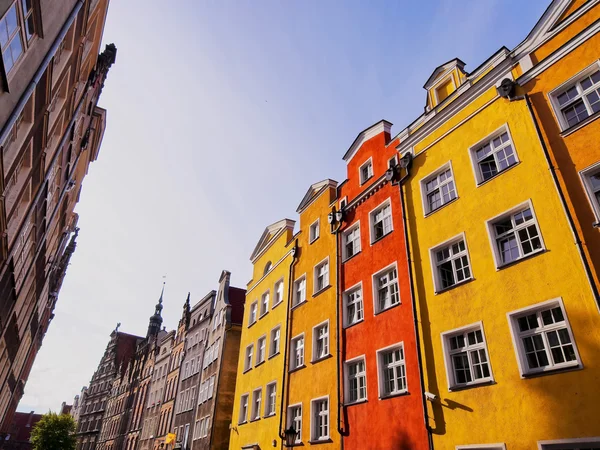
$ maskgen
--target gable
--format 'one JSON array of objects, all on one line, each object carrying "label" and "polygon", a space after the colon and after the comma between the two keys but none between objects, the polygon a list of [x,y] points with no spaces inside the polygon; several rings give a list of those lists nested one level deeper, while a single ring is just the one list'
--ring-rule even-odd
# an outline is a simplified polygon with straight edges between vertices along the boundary
[{"label": "gable", "polygon": [[563,21],[565,19],[568,17],[574,12],[590,0],[572,0],[570,4],[567,8],[561,15],[556,22],[554,26],[556,26],[560,25]]},{"label": "gable", "polygon": [[283,219],[266,227],[250,257],[251,262],[255,262],[256,258],[265,250],[286,230],[293,231],[295,221],[288,219]]},{"label": "gable", "polygon": [[315,198],[322,192],[322,190],[328,186],[335,187],[337,186],[337,182],[331,179],[327,179],[320,182],[312,184],[304,196],[297,209],[296,212],[300,214],[306,207],[310,205]]}]

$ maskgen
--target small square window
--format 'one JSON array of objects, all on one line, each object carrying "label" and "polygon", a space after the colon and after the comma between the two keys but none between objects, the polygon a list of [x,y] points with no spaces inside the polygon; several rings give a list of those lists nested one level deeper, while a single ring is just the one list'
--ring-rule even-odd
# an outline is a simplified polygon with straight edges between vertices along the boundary
[{"label": "small square window", "polygon": [[276,414],[276,398],[277,394],[276,385],[276,381],[266,385],[265,414],[265,418]]},{"label": "small square window", "polygon": [[363,320],[364,316],[364,310],[362,290],[362,283],[357,286],[350,289],[343,294],[344,306],[344,322],[346,327],[353,325]]},{"label": "small square window", "polygon": [[294,443],[298,444],[302,442],[302,405],[301,404],[297,405],[292,405],[288,407],[288,429],[291,425],[296,432]]},{"label": "small square window", "polygon": [[315,294],[319,292],[329,286],[329,258],[315,266],[314,273],[314,292]]},{"label": "small square window", "polygon": [[296,337],[291,340],[291,344],[290,361],[290,369],[293,370],[300,368],[304,365],[304,335],[299,335],[301,336]]},{"label": "small square window", "polygon": [[375,305],[375,312],[379,313],[400,303],[397,269],[396,264],[393,265],[373,275],[373,285]]},{"label": "small square window", "polygon": [[271,292],[267,291],[261,296],[260,311],[260,315],[261,317],[265,315],[269,310],[270,297],[270,293]]},{"label": "small square window", "polygon": [[390,199],[388,199],[374,210],[370,213],[371,235],[371,244],[381,239],[388,234],[393,231],[393,225]]},{"label": "small square window", "polygon": [[270,352],[269,356],[272,357],[279,353],[280,351],[280,345],[281,331],[280,326],[278,326],[272,330],[270,336]]},{"label": "small square window", "polygon": [[314,362],[329,356],[329,323],[328,321],[313,328],[313,350],[312,361]]},{"label": "small square window", "polygon": [[368,181],[369,179],[373,177],[373,169],[372,160],[370,157],[366,162],[361,165],[359,169],[360,179],[360,183],[361,185]]},{"label": "small square window", "polygon": [[442,334],[443,341],[444,345],[446,369],[450,389],[484,383],[493,380],[483,329],[481,324],[477,324]]},{"label": "small square window", "polygon": [[249,316],[249,325],[251,325],[255,323],[257,319],[257,314],[258,304],[257,300],[250,305]]},{"label": "small square window", "polygon": [[324,398],[316,399],[311,401],[311,439],[314,441],[329,440],[329,398]]},{"label": "small square window", "polygon": [[346,391],[345,396],[347,404],[363,401],[367,399],[366,363],[365,362],[364,357],[359,358],[345,363],[346,387]]},{"label": "small square window", "polygon": [[430,214],[443,206],[457,198],[457,194],[454,182],[453,173],[450,162],[438,170],[421,181],[421,187],[423,198],[425,214]]},{"label": "small square window", "polygon": [[472,159],[475,166],[475,171],[476,179],[478,184],[482,183],[494,177],[503,171],[516,164],[518,160],[511,137],[508,130],[507,126],[503,126],[501,129],[495,132],[489,137],[474,146],[470,150]]},{"label": "small square window", "polygon": [[320,222],[318,218],[314,223],[310,225],[309,232],[309,243],[312,243],[318,239],[320,234],[320,230],[319,226]]},{"label": "small square window", "polygon": [[339,202],[339,209],[342,210],[346,207],[348,202],[347,201],[347,197],[343,197]]},{"label": "small square window", "polygon": [[266,336],[262,336],[264,337],[259,338],[257,344],[256,360],[255,365],[257,365],[263,362],[264,362],[266,355]]},{"label": "small square window", "polygon": [[580,172],[581,177],[593,211],[596,219],[596,226],[600,221],[600,162]]},{"label": "small square window", "polygon": [[436,292],[444,290],[468,280],[472,279],[472,274],[470,266],[470,262],[465,240],[464,235],[461,235],[453,239],[432,249],[430,253],[434,269],[434,282]]},{"label": "small square window", "polygon": [[390,159],[388,161],[388,166],[389,168],[393,168],[397,166],[398,164],[398,157],[399,156],[395,155]]},{"label": "small square window", "polygon": [[262,394],[262,388],[259,388],[254,391],[253,390],[252,403],[252,408],[251,419],[249,420],[255,420],[260,419],[261,410]]},{"label": "small square window", "polygon": [[294,282],[294,294],[292,304],[293,308],[294,307],[306,301],[306,279],[305,275],[304,275]]},{"label": "small square window", "polygon": [[342,240],[343,246],[342,251],[344,260],[348,259],[352,257],[361,251],[360,228],[360,224],[356,223],[347,230],[342,233]]}]

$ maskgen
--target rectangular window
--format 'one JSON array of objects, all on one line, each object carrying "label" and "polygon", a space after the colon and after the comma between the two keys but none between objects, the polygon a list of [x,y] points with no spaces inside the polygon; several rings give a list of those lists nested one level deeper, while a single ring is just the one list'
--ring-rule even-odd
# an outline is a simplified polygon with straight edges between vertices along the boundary
[{"label": "rectangular window", "polygon": [[598,63],[596,62],[569,81],[550,93],[550,98],[562,129],[565,130],[576,125],[584,120],[588,117],[600,111],[600,72]]},{"label": "rectangular window", "polygon": [[296,369],[304,365],[304,336],[302,335],[295,338],[291,340],[291,357],[290,366],[292,370]]},{"label": "rectangular window", "polygon": [[253,350],[253,344],[251,344],[246,347],[245,356],[244,367],[244,371],[245,371],[249,370],[252,366]]},{"label": "rectangular window", "polygon": [[329,323],[327,322],[313,328],[313,361],[316,361],[325,357],[329,355]]},{"label": "rectangular window", "polygon": [[[552,441],[538,441],[539,450],[600,450],[600,437],[593,437],[591,438],[565,439]],[[505,450],[503,447],[498,450]]]},{"label": "rectangular window", "polygon": [[475,169],[476,179],[478,184],[482,183],[492,178],[504,170],[516,164],[518,160],[511,137],[506,126],[504,126],[498,131],[491,136],[471,148],[471,156],[475,165]]},{"label": "rectangular window", "polygon": [[366,400],[367,396],[366,377],[366,370],[364,357],[359,359],[345,363],[346,375],[346,395],[347,403],[354,403],[360,401]]},{"label": "rectangular window", "polygon": [[302,405],[294,405],[288,407],[288,429],[291,425],[296,432],[295,443],[301,443],[302,439]]},{"label": "rectangular window", "polygon": [[371,231],[371,242],[373,243],[393,231],[393,226],[390,201],[388,200],[385,202],[370,213]]},{"label": "rectangular window", "polygon": [[261,296],[260,311],[260,315],[261,317],[266,314],[269,310],[270,295],[269,291],[267,291]]},{"label": "rectangular window", "polygon": [[276,409],[276,383],[274,382],[266,385],[266,392],[265,413],[265,417],[272,416],[270,415],[275,415]]},{"label": "rectangular window", "polygon": [[424,198],[425,210],[425,214],[429,214],[435,211],[444,205],[457,198],[456,188],[454,182],[452,168],[449,162],[433,174],[421,181],[422,194]]},{"label": "rectangular window", "polygon": [[249,396],[250,395],[246,394],[241,396],[240,406],[239,423],[244,423],[247,421],[248,407],[248,400]]},{"label": "rectangular window", "polygon": [[376,303],[375,308],[376,313],[379,313],[387,309],[400,303],[396,265],[394,264],[393,266],[373,275],[373,283],[375,294]]},{"label": "rectangular window", "polygon": [[210,429],[210,420],[211,420],[210,416],[207,416],[206,418],[205,416],[203,437],[207,437]]},{"label": "rectangular window", "polygon": [[344,260],[348,259],[355,255],[361,251],[360,232],[360,226],[357,222],[357,224],[352,226],[351,228],[344,232],[342,236],[343,248],[342,248]]},{"label": "rectangular window", "polygon": [[373,177],[373,170],[372,159],[370,158],[366,162],[361,165],[359,170],[360,178],[360,182],[361,186],[363,184],[371,178]]},{"label": "rectangular window", "polygon": [[380,397],[385,397],[405,393],[407,390],[406,371],[403,344],[399,344],[395,346],[377,352],[379,373],[380,380],[379,384],[380,390]]},{"label": "rectangular window", "polygon": [[517,350],[522,375],[573,367],[577,367],[581,364],[571,329],[564,310],[563,301],[559,299],[509,314],[511,326]]},{"label": "rectangular window", "polygon": [[270,357],[274,356],[280,352],[280,337],[281,331],[279,326],[277,327],[271,331],[270,342]]},{"label": "rectangular window", "polygon": [[329,286],[329,260],[328,258],[316,266],[314,270],[314,281],[315,279],[314,288],[314,293],[317,293],[325,288]]},{"label": "rectangular window", "polygon": [[208,388],[208,399],[211,399],[213,396],[215,380],[215,376],[212,376],[209,381]]},{"label": "rectangular window", "polygon": [[249,321],[249,325],[251,325],[255,323],[257,319],[257,314],[258,302],[254,301],[250,306]]},{"label": "rectangular window", "polygon": [[309,243],[312,243],[319,238],[320,232],[319,226],[320,222],[318,218],[314,223],[310,225],[309,232]]},{"label": "rectangular window", "polygon": [[283,301],[284,285],[284,283],[282,279],[275,284],[274,295],[275,295],[274,300],[273,307],[277,305]]},{"label": "rectangular window", "polygon": [[596,227],[600,221],[600,163],[597,163],[592,166],[580,172],[584,186],[592,207],[592,209],[596,218]]},{"label": "rectangular window", "polygon": [[259,338],[257,344],[256,360],[255,365],[257,365],[261,363],[265,360],[266,354],[266,336],[262,336],[264,337]]},{"label": "rectangular window", "polygon": [[345,325],[348,326],[355,324],[363,320],[364,314],[363,312],[364,308],[363,306],[362,283],[344,293],[343,300],[344,298],[344,303]]},{"label": "rectangular window", "polygon": [[253,390],[252,405],[252,411],[251,420],[256,420],[260,418],[261,407],[262,393],[262,388],[260,388],[254,391]]},{"label": "rectangular window", "polygon": [[521,207],[515,211],[492,220],[490,224],[492,234],[495,240],[494,250],[498,267],[507,264],[544,249],[537,221],[530,203],[527,206]]},{"label": "rectangular window", "polygon": [[492,381],[492,375],[487,348],[481,323],[444,333],[442,335],[445,353],[446,370],[450,389]]},{"label": "rectangular window", "polygon": [[293,306],[296,306],[306,301],[306,278],[303,274],[303,276],[294,282],[294,293]]},{"label": "rectangular window", "polygon": [[446,289],[472,278],[472,274],[470,268],[470,263],[465,241],[464,236],[460,236],[431,250],[431,257],[435,264],[434,279],[436,292]]},{"label": "rectangular window", "polygon": [[313,400],[311,403],[312,420],[311,427],[311,436],[312,440],[316,441],[329,439],[329,403],[328,398]]},{"label": "rectangular window", "polygon": [[[24,52],[24,37],[28,42],[33,33],[33,18],[30,1],[30,6],[23,11],[21,9],[25,2],[15,2],[0,21],[0,41],[2,56],[4,63],[6,74],[10,72]],[[28,16],[27,26],[23,30],[23,12]]]}]

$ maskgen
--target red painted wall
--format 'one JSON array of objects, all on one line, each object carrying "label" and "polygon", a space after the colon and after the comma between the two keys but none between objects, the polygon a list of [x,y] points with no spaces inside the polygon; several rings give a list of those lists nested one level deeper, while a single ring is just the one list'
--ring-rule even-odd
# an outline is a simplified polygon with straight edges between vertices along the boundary
[{"label": "red painted wall", "polygon": [[[423,411],[414,328],[400,199],[398,186],[385,183],[382,187],[348,213],[344,230],[360,219],[361,237],[361,252],[342,264],[340,271],[340,283],[342,292],[362,281],[364,310],[364,321],[342,330],[342,362],[365,354],[367,385],[367,402],[344,406],[343,417],[343,426],[345,430],[344,445],[345,450],[364,449],[383,449],[414,450],[427,449],[427,434],[424,423]],[[340,198],[347,196],[349,202],[379,178],[388,169],[388,162],[396,153],[397,140],[388,144],[389,135],[383,132],[364,143],[348,164],[348,180],[340,189]],[[376,351],[403,341],[405,358],[408,394],[380,400]],[[375,316],[374,309],[372,274],[389,265],[397,261],[400,304]],[[370,239],[369,213],[388,198],[391,200],[393,231],[372,245]],[[373,162],[373,178],[363,186],[359,186],[359,168],[370,156]],[[345,379],[342,371],[341,380]]]}]

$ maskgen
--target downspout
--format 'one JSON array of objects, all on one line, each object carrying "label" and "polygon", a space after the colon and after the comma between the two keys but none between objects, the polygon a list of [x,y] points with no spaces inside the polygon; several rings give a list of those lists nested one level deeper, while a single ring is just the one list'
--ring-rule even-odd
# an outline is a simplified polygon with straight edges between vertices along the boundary
[{"label": "downspout", "polygon": [[556,189],[559,195],[560,201],[568,220],[570,228],[587,276],[595,300],[598,308],[600,309],[600,295],[596,286],[590,266],[589,262],[584,252],[582,242],[576,229],[572,215],[567,205],[564,193],[559,183],[555,168],[550,157],[546,144],[543,138],[539,124],[530,101],[529,94],[524,95],[528,109],[533,121],[536,131],[539,140]]},{"label": "downspout", "polygon": [[402,186],[405,179],[410,176],[410,170],[407,166],[406,173],[398,182],[401,205],[406,254],[408,265],[409,285],[411,298],[413,319],[415,338],[417,356],[418,360],[419,376],[420,383],[422,404],[424,417],[424,423],[427,433],[429,450],[433,450],[434,446],[433,444],[432,431],[429,422],[425,393],[423,362],[421,351],[421,342],[419,330],[419,325],[414,288],[413,268],[412,263],[410,248],[408,241],[408,221],[406,215],[406,211]]},{"label": "downspout", "polygon": [[288,277],[288,294],[286,314],[286,335],[283,358],[282,385],[281,400],[280,405],[279,436],[282,440],[282,448],[285,441],[285,432],[282,430],[284,402],[286,389],[286,379],[288,363],[288,349],[290,338],[290,327],[289,325],[290,319],[292,292],[292,288],[293,268],[297,260],[298,246],[298,241],[296,238],[292,251],[291,249],[292,260],[290,263]]},{"label": "downspout", "polygon": [[340,304],[341,300],[340,295],[340,272],[339,249],[339,233],[343,223],[340,221],[337,227],[333,232],[335,236],[336,244],[336,296],[335,294],[336,302],[336,357],[337,397],[338,403],[337,426],[337,430],[340,435],[341,448],[344,449],[344,431],[342,427],[342,417],[343,407],[341,383],[341,377],[340,373],[341,369],[340,359],[341,355],[340,350]]}]

